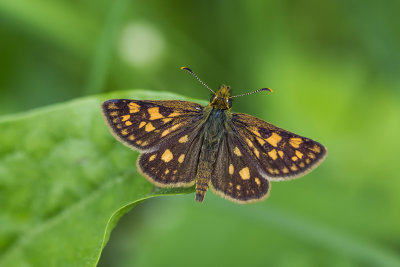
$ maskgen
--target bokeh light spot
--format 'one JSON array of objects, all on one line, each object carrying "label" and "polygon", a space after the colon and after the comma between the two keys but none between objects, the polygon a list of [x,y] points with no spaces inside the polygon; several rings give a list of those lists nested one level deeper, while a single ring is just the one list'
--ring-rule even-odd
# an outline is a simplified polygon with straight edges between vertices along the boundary
[{"label": "bokeh light spot", "polygon": [[122,59],[136,67],[140,67],[153,64],[160,58],[165,47],[165,43],[163,38],[156,28],[149,24],[141,22],[142,23],[138,23],[129,23],[123,30],[120,41],[119,46],[119,51]]}]

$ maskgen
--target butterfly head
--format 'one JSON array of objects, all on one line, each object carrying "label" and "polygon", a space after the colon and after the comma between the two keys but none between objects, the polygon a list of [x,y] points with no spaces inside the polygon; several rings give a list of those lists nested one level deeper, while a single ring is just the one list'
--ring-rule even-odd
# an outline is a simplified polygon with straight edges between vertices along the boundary
[{"label": "butterfly head", "polygon": [[230,109],[232,105],[231,99],[231,90],[230,86],[225,85],[221,85],[215,94],[211,97],[209,106],[210,105],[214,108],[221,109],[223,110]]}]

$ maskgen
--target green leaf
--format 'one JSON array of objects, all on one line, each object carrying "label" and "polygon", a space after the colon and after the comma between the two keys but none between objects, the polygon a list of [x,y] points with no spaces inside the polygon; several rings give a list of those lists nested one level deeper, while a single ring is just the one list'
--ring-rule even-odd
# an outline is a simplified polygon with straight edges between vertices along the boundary
[{"label": "green leaf", "polygon": [[142,201],[156,196],[173,195],[193,192],[193,188],[185,189],[155,190],[154,186],[137,173],[135,161],[138,154],[115,140],[109,132],[101,116],[100,105],[102,101],[112,98],[151,99],[186,99],[170,93],[156,93],[139,91],[120,92],[94,97],[88,97],[20,114],[0,118],[0,266],[92,266],[96,264],[112,230],[121,216]]}]

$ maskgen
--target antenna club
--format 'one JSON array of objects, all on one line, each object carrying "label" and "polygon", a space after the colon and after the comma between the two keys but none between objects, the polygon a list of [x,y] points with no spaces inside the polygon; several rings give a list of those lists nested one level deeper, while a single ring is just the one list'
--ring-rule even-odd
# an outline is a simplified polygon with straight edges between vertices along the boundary
[{"label": "antenna club", "polygon": [[190,72],[192,72],[191,69],[186,66],[183,66],[179,69],[184,70],[186,70]]},{"label": "antenna club", "polygon": [[266,91],[270,91],[268,92],[274,93],[274,91],[270,88],[262,88],[261,90]]}]

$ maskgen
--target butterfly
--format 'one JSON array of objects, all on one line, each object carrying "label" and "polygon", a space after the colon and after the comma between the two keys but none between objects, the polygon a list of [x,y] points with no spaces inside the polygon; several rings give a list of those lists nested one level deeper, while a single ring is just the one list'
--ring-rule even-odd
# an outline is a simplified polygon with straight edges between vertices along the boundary
[{"label": "butterfly", "polygon": [[213,93],[209,105],[205,106],[192,102],[173,100],[145,100],[111,99],[102,103],[102,112],[112,134],[125,145],[141,153],[137,161],[137,167],[140,173],[157,187],[190,187],[195,185],[195,201],[202,202],[209,187],[217,194],[233,202],[246,203],[260,201],[266,198],[270,190],[270,181],[288,180],[302,176],[309,172],[323,161],[327,153],[326,147],[317,142],[277,127],[258,118],[246,114],[230,112],[233,98],[263,91],[273,91],[269,88],[263,88],[250,93],[232,96],[230,86],[223,85],[215,92],[199,79],[190,68],[181,67],[191,74]]}]

